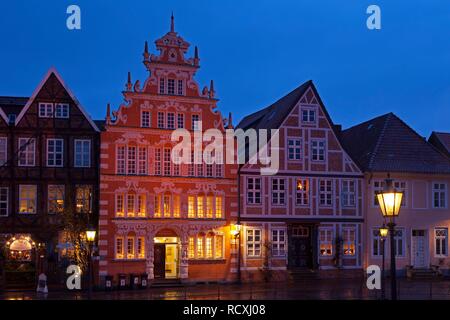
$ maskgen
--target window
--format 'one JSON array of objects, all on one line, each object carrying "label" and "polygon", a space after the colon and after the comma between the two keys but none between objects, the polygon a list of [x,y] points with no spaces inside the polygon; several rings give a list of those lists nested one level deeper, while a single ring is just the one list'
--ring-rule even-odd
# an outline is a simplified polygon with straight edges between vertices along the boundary
[{"label": "window", "polygon": [[164,175],[169,176],[171,175],[171,151],[169,148],[165,148],[164,151]]},{"label": "window", "polygon": [[285,256],[286,243],[285,240],[285,230],[283,229],[273,229],[272,232],[272,240],[271,238],[272,246],[272,255],[277,257],[280,256]]},{"label": "window", "polygon": [[277,205],[284,205],[285,203],[285,180],[283,179],[276,178],[272,179],[272,204]]},{"label": "window", "polygon": [[150,112],[148,111],[142,111],[141,114],[141,127],[145,128],[149,128],[151,127],[151,123]]},{"label": "window", "polygon": [[136,174],[136,149],[138,149],[134,146],[128,146],[127,151],[127,164],[128,174],[132,175]]},{"label": "window", "polygon": [[155,149],[155,166],[154,171],[155,175],[161,175],[161,149]]},{"label": "window", "polygon": [[261,204],[261,178],[249,178],[251,177],[247,178],[247,204]]},{"label": "window", "polygon": [[188,196],[188,218],[195,218],[195,197],[193,196]]},{"label": "window", "polygon": [[127,259],[134,259],[135,257],[134,239],[134,237],[127,237]]},{"label": "window", "polygon": [[177,83],[178,83],[177,94],[179,95],[183,95],[183,89],[184,85],[183,84],[183,80],[178,80]]},{"label": "window", "polygon": [[197,199],[197,217],[199,218],[203,218],[204,216],[204,197],[202,196],[198,196]]},{"label": "window", "polygon": [[396,231],[395,229],[394,242],[394,250],[396,254],[396,256],[400,257],[404,256],[405,251],[404,244],[405,246],[405,241],[404,237],[405,233],[403,229],[397,229]]},{"label": "window", "polygon": [[135,215],[135,194],[128,194],[127,197],[127,217],[134,217]]},{"label": "window", "polygon": [[307,179],[297,179],[296,186],[296,205],[299,206],[308,206],[309,204],[309,180]]},{"label": "window", "polygon": [[374,199],[374,206],[379,206],[378,200],[377,197],[377,193],[383,191],[384,187],[384,181],[374,181],[373,183],[373,187],[374,195],[373,193]]},{"label": "window", "polygon": [[300,160],[301,150],[301,140],[297,139],[288,139],[288,159],[291,160]]},{"label": "window", "polygon": [[91,153],[91,141],[89,140],[76,140],[74,141],[75,145],[75,167],[90,167]]},{"label": "window", "polygon": [[194,161],[194,153],[195,152],[191,151],[191,156],[190,163],[188,165],[188,176],[192,177],[195,176]]},{"label": "window", "polygon": [[7,161],[7,138],[5,137],[0,137],[0,166],[3,166]]},{"label": "window", "polygon": [[312,161],[324,161],[325,159],[325,141],[323,140],[312,140],[311,143],[311,147]]},{"label": "window", "polygon": [[164,78],[160,78],[159,87],[159,94],[164,94],[165,92],[165,80]]},{"label": "window", "polygon": [[222,196],[216,196],[215,201],[215,217],[220,219],[221,217],[222,219],[223,204],[223,200]]},{"label": "window", "polygon": [[146,215],[146,196],[142,194],[139,194],[137,200],[137,213],[139,217],[145,217]]},{"label": "window", "polygon": [[162,112],[158,112],[157,115],[157,125],[159,129],[164,129],[165,125],[164,127],[164,113]]},{"label": "window", "polygon": [[17,116],[16,114],[8,114],[8,121],[9,125],[14,125],[16,120]]},{"label": "window", "polygon": [[320,180],[319,183],[319,202],[320,206],[332,206],[332,180]]},{"label": "window", "polygon": [[8,208],[9,192],[8,188],[4,187],[0,187],[0,217],[3,217],[8,216]]},{"label": "window", "polygon": [[213,165],[211,164],[206,164],[206,176],[209,177],[213,177]]},{"label": "window", "polygon": [[175,80],[173,79],[168,79],[168,94],[170,95],[174,95],[175,93]]},{"label": "window", "polygon": [[401,205],[402,207],[406,205],[407,190],[406,183],[407,182],[402,181],[394,181],[394,188],[398,191],[404,192],[403,193],[402,201]]},{"label": "window", "polygon": [[19,213],[31,214],[35,214],[36,212],[37,194],[37,186],[35,185],[20,185],[19,188]]},{"label": "window", "polygon": [[196,131],[200,130],[200,122],[199,115],[195,114],[193,115],[192,116],[192,130]]},{"label": "window", "polygon": [[51,213],[62,213],[64,210],[64,193],[65,189],[64,185],[49,185],[48,188],[48,212]]},{"label": "window", "polygon": [[349,180],[343,180],[342,183],[342,191],[341,195],[342,205],[344,207],[354,207],[355,205],[355,181]]},{"label": "window", "polygon": [[53,117],[53,104],[51,103],[39,103],[39,117],[44,118],[49,118]]},{"label": "window", "polygon": [[138,259],[145,259],[145,237],[138,237],[137,242],[137,251]]},{"label": "window", "polygon": [[213,258],[213,243],[214,237],[211,235],[209,233],[205,240],[205,248],[206,258],[209,259]]},{"label": "window", "polygon": [[311,123],[315,122],[316,114],[315,115],[315,110],[309,109],[303,109],[302,112],[302,122]]},{"label": "window", "polygon": [[124,257],[124,248],[123,241],[124,241],[123,237],[118,237],[116,238],[115,255],[116,259],[123,259]]},{"label": "window", "polygon": [[197,239],[197,258],[203,258],[204,256],[204,237],[200,236]]},{"label": "window", "polygon": [[117,194],[116,197],[116,216],[119,217],[124,217],[124,196],[121,194]]},{"label": "window", "polygon": [[[444,183],[433,183],[433,208],[446,208],[446,201],[447,185]],[[1,164],[1,159],[0,162]]]},{"label": "window", "polygon": [[58,118],[69,118],[69,104],[63,103],[57,103],[55,107],[55,117]]},{"label": "window", "polygon": [[355,229],[353,228],[343,228],[343,245],[344,255],[347,256],[354,256],[355,254],[355,246],[356,242],[355,235]]},{"label": "window", "polygon": [[125,174],[126,172],[125,150],[125,148],[124,146],[121,146],[117,147],[117,174]]},{"label": "window", "polygon": [[261,230],[259,229],[247,229],[246,235],[247,251],[247,256],[250,257],[257,257],[261,256]]},{"label": "window", "polygon": [[184,126],[184,114],[180,113],[178,113],[177,116],[177,128],[184,128],[185,124]]},{"label": "window", "polygon": [[62,167],[63,163],[63,140],[61,139],[47,139],[47,166],[50,167]]},{"label": "window", "polygon": [[434,232],[435,234],[435,256],[438,257],[444,257],[448,255],[448,249],[447,251],[448,243],[448,229],[446,228],[435,228]]},{"label": "window", "polygon": [[162,199],[161,194],[159,194],[155,196],[155,202],[154,217],[161,217],[161,203]]},{"label": "window", "polygon": [[212,196],[207,196],[206,199],[206,218],[212,218],[213,216],[213,201],[214,197]]},{"label": "window", "polygon": [[34,166],[35,164],[35,139],[33,138],[19,138],[19,166]]},{"label": "window", "polygon": [[189,237],[188,242],[188,258],[191,259],[195,258],[195,238],[193,237]]},{"label": "window", "polygon": [[171,215],[171,196],[167,194],[163,196],[163,213],[164,217],[170,217]]},{"label": "window", "polygon": [[145,147],[139,147],[138,150],[138,173],[141,175],[146,175],[147,173],[147,148]]},{"label": "window", "polygon": [[380,234],[379,229],[372,229],[372,255],[376,257],[379,256],[381,256],[383,253],[383,245],[384,241],[382,241]]},{"label": "window", "polygon": [[175,114],[171,112],[168,112],[167,115],[167,128],[170,129],[175,129]]},{"label": "window", "polygon": [[77,186],[76,189],[76,209],[77,213],[91,213],[92,211],[92,187],[90,186]]},{"label": "window", "polygon": [[223,164],[219,163],[215,164],[215,176],[218,177],[222,177],[223,175]]},{"label": "window", "polygon": [[[401,205],[402,207],[406,205],[406,197],[407,193],[406,182],[402,181],[394,181],[393,185],[396,190],[398,191],[402,191],[403,193],[402,201]],[[379,206],[377,196],[376,197],[377,192],[383,191],[384,189],[384,185],[385,185],[384,181],[374,181],[373,187],[374,195],[374,206]]]},{"label": "window", "polygon": [[173,195],[173,217],[175,218],[179,218],[180,216],[180,196],[178,195]]},{"label": "window", "polygon": [[333,253],[333,230],[330,228],[320,228],[319,231],[319,242],[320,240],[319,248],[320,256],[331,256]]},{"label": "window", "polygon": [[224,239],[223,235],[217,235],[216,233],[215,238],[215,254],[214,258],[218,259],[222,259],[224,255],[223,252]]},{"label": "window", "polygon": [[197,165],[196,164],[197,170],[197,175],[198,177],[202,177],[203,175],[203,163],[202,152],[198,152],[196,157],[196,161]]},{"label": "window", "polygon": [[178,153],[179,152],[177,152],[173,154],[173,176],[180,176],[180,163],[182,162],[180,157]]}]

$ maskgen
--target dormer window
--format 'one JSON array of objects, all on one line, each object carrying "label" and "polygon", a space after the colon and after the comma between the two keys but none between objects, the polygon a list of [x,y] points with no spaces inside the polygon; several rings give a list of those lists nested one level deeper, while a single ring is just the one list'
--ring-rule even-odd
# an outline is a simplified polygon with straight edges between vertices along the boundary
[{"label": "dormer window", "polygon": [[168,92],[166,92],[170,95],[174,95],[175,93],[175,80],[173,79],[168,79]]},{"label": "dormer window", "polygon": [[57,103],[55,109],[55,117],[58,118],[69,118],[69,104],[61,103]]},{"label": "dormer window", "polygon": [[14,125],[15,123],[16,118],[16,114],[10,114],[9,113],[8,118],[9,125]]}]

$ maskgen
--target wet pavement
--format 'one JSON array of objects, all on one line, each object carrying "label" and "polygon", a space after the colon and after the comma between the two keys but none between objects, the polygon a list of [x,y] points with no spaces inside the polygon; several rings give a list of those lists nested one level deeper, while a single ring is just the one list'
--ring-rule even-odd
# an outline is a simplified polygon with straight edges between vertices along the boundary
[{"label": "wet pavement", "polygon": [[[382,299],[381,290],[368,290],[365,284],[365,280],[344,279],[338,280],[322,279],[300,282],[257,284],[224,284],[196,285],[172,287],[140,289],[135,290],[93,291],[90,299],[97,300],[373,300]],[[398,298],[405,300],[450,300],[450,281],[446,280],[432,281],[414,281],[403,279],[398,279]],[[74,292],[66,290],[52,290],[45,295],[30,291],[0,291],[0,299],[5,300],[84,300],[89,298],[87,292]],[[390,281],[386,280],[386,297],[390,298],[389,285]]]}]

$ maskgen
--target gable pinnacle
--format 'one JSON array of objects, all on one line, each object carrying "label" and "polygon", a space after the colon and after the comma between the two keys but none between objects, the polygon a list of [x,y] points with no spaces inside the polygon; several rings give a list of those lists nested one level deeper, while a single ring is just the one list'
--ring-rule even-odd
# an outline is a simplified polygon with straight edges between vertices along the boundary
[{"label": "gable pinnacle", "polygon": [[171,27],[170,32],[173,32],[171,33],[175,32],[174,29],[174,17],[173,12],[172,10],[171,21]]},{"label": "gable pinnacle", "polygon": [[131,91],[132,87],[131,78],[131,72],[128,72],[128,77],[126,87],[126,91]]},{"label": "gable pinnacle", "polygon": [[144,55],[144,60],[147,61],[149,57],[148,44],[147,40],[146,42],[145,40],[144,50],[143,57]]}]

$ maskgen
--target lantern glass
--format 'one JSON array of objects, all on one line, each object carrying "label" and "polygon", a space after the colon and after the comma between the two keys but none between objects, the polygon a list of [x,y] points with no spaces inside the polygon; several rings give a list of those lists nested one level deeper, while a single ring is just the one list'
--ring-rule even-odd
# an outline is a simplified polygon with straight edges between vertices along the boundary
[{"label": "lantern glass", "polygon": [[231,234],[236,237],[236,236],[240,234],[241,226],[240,224],[235,224],[231,225]]},{"label": "lantern glass", "polygon": [[382,238],[386,238],[388,233],[388,228],[387,228],[384,226],[382,226],[379,230],[380,235]]},{"label": "lantern glass", "polygon": [[384,217],[395,217],[399,215],[400,208],[402,200],[403,194],[402,192],[392,191],[388,191],[386,192],[381,192],[377,193],[377,199],[381,210]]},{"label": "lantern glass", "polygon": [[87,230],[86,233],[86,237],[89,242],[94,242],[96,234],[96,230],[92,229],[93,230]]}]

